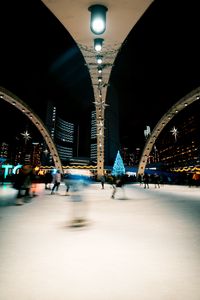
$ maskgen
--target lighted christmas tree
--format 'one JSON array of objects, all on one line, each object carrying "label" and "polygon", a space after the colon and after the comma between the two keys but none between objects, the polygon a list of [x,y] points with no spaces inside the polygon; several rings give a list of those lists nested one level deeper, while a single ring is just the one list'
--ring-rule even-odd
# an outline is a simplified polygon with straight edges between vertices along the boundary
[{"label": "lighted christmas tree", "polygon": [[121,176],[125,174],[125,169],[123,161],[119,151],[118,150],[117,154],[113,167],[112,171],[112,175],[115,176]]}]

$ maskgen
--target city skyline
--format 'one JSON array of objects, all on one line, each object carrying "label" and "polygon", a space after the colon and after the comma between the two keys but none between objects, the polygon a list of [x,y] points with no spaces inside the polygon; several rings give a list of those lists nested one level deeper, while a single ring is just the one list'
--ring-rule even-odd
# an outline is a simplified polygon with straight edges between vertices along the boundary
[{"label": "city skyline", "polygon": [[[197,13],[195,1],[191,1],[189,6],[181,2],[181,10],[178,2],[168,1],[154,1],[129,34],[118,55],[111,75],[110,82],[119,99],[119,120],[121,145],[133,149],[144,146],[144,130],[148,124],[152,129],[166,111],[173,104],[190,91],[200,85],[200,77],[198,73],[199,65],[198,55],[199,47],[196,42],[199,32]],[[44,114],[47,101],[55,100],[62,118],[68,121],[75,121],[80,122],[83,136],[90,136],[90,109],[92,109],[93,94],[88,72],[77,46],[70,35],[40,1],[31,1],[25,4],[15,4],[11,13],[8,4],[1,4],[4,15],[1,20],[3,31],[1,54],[1,61],[2,71],[0,77],[0,85],[5,87],[31,106],[44,121]],[[1,132],[6,129],[2,124],[10,125],[5,112],[1,119]],[[0,108],[10,114],[11,108],[6,104],[1,104]],[[11,128],[9,134],[15,130]],[[28,28],[28,35],[25,33]]]}]

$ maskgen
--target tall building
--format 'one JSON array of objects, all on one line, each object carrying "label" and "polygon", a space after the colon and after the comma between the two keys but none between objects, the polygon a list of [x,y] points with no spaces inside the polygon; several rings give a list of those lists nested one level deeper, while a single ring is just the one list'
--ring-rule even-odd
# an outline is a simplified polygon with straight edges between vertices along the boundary
[{"label": "tall building", "polygon": [[34,166],[39,166],[41,165],[41,161],[42,145],[41,147],[40,143],[36,142],[33,142],[32,145],[33,149],[32,147],[31,164]]},{"label": "tall building", "polygon": [[115,159],[118,152],[121,148],[119,136],[119,129],[120,131],[119,124],[119,106],[117,93],[114,86],[111,84],[108,88],[108,92],[106,101],[109,105],[110,106],[106,107],[105,114],[105,127],[104,131],[105,137],[105,150],[104,154],[105,156],[104,161],[105,159],[105,165],[113,165]]},{"label": "tall building", "polygon": [[[71,158],[73,158],[74,154],[74,150],[76,142],[75,139],[75,127],[73,123],[68,122],[64,120],[58,116],[56,107],[52,102],[48,102],[46,120],[46,125],[49,131],[51,136],[55,143],[60,158],[63,165],[67,164]],[[45,163],[49,165],[53,164],[51,155],[47,152],[48,150],[46,145],[44,145],[43,156],[43,162],[41,163],[47,162]]]},{"label": "tall building", "polygon": [[[50,134],[52,139],[54,140],[55,129],[56,115],[56,107],[50,100],[47,105],[46,122],[45,122]],[[51,165],[53,164],[53,160],[51,155],[48,150],[48,147],[45,142],[44,145],[43,149],[42,164],[45,165]]]},{"label": "tall building", "polygon": [[56,118],[55,131],[54,140],[57,147],[58,152],[62,163],[64,164],[68,162],[72,157],[73,159],[74,137],[74,124],[68,122],[64,120],[59,117]]},{"label": "tall building", "polygon": [[0,157],[3,158],[7,159],[8,157],[8,144],[6,142],[2,142],[0,146]]}]

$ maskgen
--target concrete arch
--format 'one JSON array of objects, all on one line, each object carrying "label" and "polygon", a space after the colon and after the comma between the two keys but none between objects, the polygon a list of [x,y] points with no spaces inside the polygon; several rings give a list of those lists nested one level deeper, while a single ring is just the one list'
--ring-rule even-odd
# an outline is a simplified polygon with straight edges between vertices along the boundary
[{"label": "concrete arch", "polygon": [[60,158],[55,145],[48,131],[48,130],[42,121],[36,113],[34,113],[32,109],[20,99],[16,96],[9,92],[9,91],[2,87],[0,87],[0,99],[1,99],[9,103],[13,106],[14,106],[29,118],[31,121],[37,128],[43,137],[48,147],[53,159],[55,166],[56,169],[60,170],[61,173],[63,173],[63,170]]},{"label": "concrete arch", "polygon": [[[41,0],[63,25],[73,38],[79,47],[88,68],[93,88],[94,96],[93,102],[95,106],[96,114],[97,140],[97,172],[98,178],[104,174],[104,156],[105,134],[104,130],[105,118],[105,110],[108,105],[106,102],[107,90],[110,80],[110,76],[114,62],[121,47],[131,30],[153,1],[154,0],[126,0],[124,4],[124,0],[106,0],[102,3],[108,8],[107,17],[107,27],[105,32],[99,36],[92,33],[90,29],[90,14],[88,7],[94,4],[101,4],[94,1],[80,0],[73,1],[69,0],[62,1],[58,0],[51,1],[47,0]],[[96,59],[97,54],[94,48],[94,38],[101,37],[104,41],[102,50],[100,54],[103,58],[102,71],[102,83],[99,84],[98,79],[98,65]]]},{"label": "concrete arch", "polygon": [[144,174],[145,169],[147,162],[147,160],[155,143],[156,140],[162,131],[172,118],[178,113],[186,107],[191,104],[195,101],[200,99],[200,87],[198,87],[198,88],[194,90],[181,99],[170,108],[163,116],[154,128],[146,143],[142,153],[138,168],[138,174]]}]

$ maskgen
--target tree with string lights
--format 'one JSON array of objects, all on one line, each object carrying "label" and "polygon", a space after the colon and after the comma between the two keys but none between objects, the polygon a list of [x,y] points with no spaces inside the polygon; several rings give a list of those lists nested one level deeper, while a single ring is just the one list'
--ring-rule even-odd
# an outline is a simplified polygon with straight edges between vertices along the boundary
[{"label": "tree with string lights", "polygon": [[125,175],[125,169],[123,161],[121,156],[119,150],[118,150],[116,158],[113,166],[112,173],[113,176],[121,176]]}]

